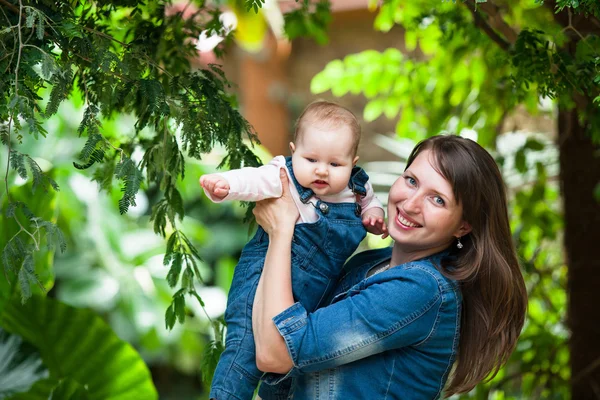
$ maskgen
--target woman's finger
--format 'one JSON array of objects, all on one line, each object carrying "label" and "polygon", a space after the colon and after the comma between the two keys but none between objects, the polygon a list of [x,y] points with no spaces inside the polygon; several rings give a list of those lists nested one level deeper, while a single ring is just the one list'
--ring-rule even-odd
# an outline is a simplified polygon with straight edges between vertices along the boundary
[{"label": "woman's finger", "polygon": [[280,176],[282,187],[282,197],[287,197],[291,196],[290,190],[289,188],[288,177],[286,172],[284,168],[280,168]]}]

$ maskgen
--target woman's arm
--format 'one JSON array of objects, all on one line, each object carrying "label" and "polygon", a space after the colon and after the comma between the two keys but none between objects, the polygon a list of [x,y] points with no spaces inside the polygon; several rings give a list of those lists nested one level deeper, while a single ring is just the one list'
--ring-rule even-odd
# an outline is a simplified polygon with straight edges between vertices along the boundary
[{"label": "woman's arm", "polygon": [[[382,352],[423,342],[431,335],[442,309],[457,321],[458,309],[446,304],[447,310],[442,307],[443,298],[439,283],[432,273],[416,264],[399,267],[371,278],[360,287],[349,291],[341,300],[308,314],[302,305],[294,302],[291,283],[291,243],[298,212],[289,194],[286,176],[282,177],[284,192],[281,198],[265,200],[258,203],[254,211],[257,221],[269,235],[270,243],[253,305],[253,327],[257,365],[261,371],[281,374],[317,371],[349,363]],[[282,377],[267,377],[268,383],[277,383]],[[452,303],[451,294],[445,294],[447,302]]]},{"label": "woman's arm", "polygon": [[293,365],[283,338],[276,327],[272,319],[294,304],[291,280],[291,245],[295,224],[299,214],[290,194],[286,172],[281,168],[280,173],[283,191],[281,198],[264,200],[258,203],[253,211],[258,222],[269,235],[269,245],[262,274],[256,292],[253,308],[252,322],[256,351],[256,362],[259,370],[282,373],[289,371]]}]

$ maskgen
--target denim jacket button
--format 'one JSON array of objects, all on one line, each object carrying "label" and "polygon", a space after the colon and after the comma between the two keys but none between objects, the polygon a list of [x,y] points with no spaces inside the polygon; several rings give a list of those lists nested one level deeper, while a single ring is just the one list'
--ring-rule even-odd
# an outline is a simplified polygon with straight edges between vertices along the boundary
[{"label": "denim jacket button", "polygon": [[329,210],[329,206],[328,205],[324,203],[320,203],[319,206],[319,208],[323,214],[327,214]]}]

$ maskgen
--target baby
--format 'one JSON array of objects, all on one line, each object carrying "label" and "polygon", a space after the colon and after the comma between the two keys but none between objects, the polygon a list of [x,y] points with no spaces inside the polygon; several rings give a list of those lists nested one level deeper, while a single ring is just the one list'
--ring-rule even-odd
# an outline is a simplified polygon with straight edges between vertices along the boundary
[{"label": "baby", "polygon": [[[279,170],[284,167],[288,175],[290,190],[300,215],[296,225],[292,247],[292,281],[294,298],[309,311],[315,310],[333,287],[347,258],[354,252],[368,231],[378,235],[387,236],[383,207],[374,194],[366,173],[356,165],[361,129],[356,117],[347,109],[331,102],[317,101],[308,105],[298,120],[293,140],[290,144],[292,157],[277,156],[267,165],[257,168],[245,168],[228,172],[204,175],[199,180],[208,198],[215,202],[226,200],[258,201],[263,199],[281,197],[282,191]],[[255,292],[262,270],[269,239],[267,234],[259,227],[257,233],[244,248],[234,274],[225,315],[227,326],[226,347],[219,360],[211,386],[210,399],[251,399],[262,374],[256,367],[254,343],[251,324],[251,313]]]}]

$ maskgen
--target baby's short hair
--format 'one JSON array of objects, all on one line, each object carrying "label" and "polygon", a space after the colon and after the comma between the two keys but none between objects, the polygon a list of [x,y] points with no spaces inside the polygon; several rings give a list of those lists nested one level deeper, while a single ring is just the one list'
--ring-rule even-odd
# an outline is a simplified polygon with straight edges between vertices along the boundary
[{"label": "baby's short hair", "polygon": [[352,152],[354,157],[356,155],[361,135],[361,127],[355,115],[348,109],[338,104],[331,102],[322,100],[318,100],[309,104],[304,110],[296,122],[293,138],[294,143],[300,138],[307,125],[314,124],[326,129],[333,128],[337,128],[344,125],[349,127],[353,136],[353,143]]}]

